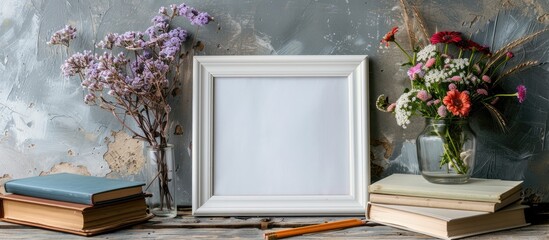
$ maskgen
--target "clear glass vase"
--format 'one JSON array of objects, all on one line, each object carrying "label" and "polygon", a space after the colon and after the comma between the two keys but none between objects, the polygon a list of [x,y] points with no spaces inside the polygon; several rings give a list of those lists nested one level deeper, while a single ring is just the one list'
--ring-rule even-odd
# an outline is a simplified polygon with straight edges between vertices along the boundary
[{"label": "clear glass vase", "polygon": [[151,213],[158,217],[171,218],[177,216],[177,208],[175,195],[176,183],[176,168],[174,158],[174,152],[173,145],[169,144],[165,147],[156,147],[146,146],[144,150],[146,162],[144,168],[146,181],[145,192],[153,195],[147,198],[147,205]]},{"label": "clear glass vase", "polygon": [[416,143],[420,171],[424,178],[430,182],[444,184],[458,184],[465,183],[470,179],[475,162],[475,135],[471,130],[467,120],[438,120],[427,118],[426,125],[424,129],[417,138]]}]

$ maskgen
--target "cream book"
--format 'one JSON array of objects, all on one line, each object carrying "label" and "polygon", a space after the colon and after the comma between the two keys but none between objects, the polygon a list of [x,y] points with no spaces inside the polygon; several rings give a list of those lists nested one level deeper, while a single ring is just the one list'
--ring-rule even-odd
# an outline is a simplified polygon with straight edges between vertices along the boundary
[{"label": "cream book", "polygon": [[402,229],[420,233],[443,239],[456,239],[491,232],[524,226],[528,225],[525,218],[524,209],[528,206],[517,204],[513,204],[501,210],[494,213],[446,209],[384,204],[369,203],[366,216],[370,221]]},{"label": "cream book", "polygon": [[517,193],[522,189],[522,181],[510,181],[494,179],[478,179],[472,178],[468,183],[451,185],[447,184],[437,184],[431,183],[424,179],[421,175],[399,174],[394,174],[369,186],[369,192],[372,194],[383,194],[444,199],[462,200],[484,202],[501,203],[507,201],[514,201],[506,199],[516,197]]},{"label": "cream book", "polygon": [[519,200],[521,196],[520,191],[516,191],[514,194],[504,199],[500,202],[492,202],[474,201],[464,200],[446,199],[426,197],[395,195],[371,193],[369,196],[370,202],[374,203],[404,205],[437,208],[464,210],[488,212],[494,212],[510,204]]}]

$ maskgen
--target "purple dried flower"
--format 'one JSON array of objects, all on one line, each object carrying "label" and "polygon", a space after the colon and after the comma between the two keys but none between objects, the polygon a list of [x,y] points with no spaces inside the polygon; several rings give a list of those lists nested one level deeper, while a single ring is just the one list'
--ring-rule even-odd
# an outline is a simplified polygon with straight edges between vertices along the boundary
[{"label": "purple dried flower", "polygon": [[151,51],[147,50],[145,50],[143,51],[141,56],[146,59],[149,59],[153,57],[153,53],[152,55]]},{"label": "purple dried flower", "polygon": [[187,16],[188,13],[191,12],[190,8],[185,4],[180,4],[177,8],[176,14],[180,16]]},{"label": "purple dried flower", "polygon": [[105,36],[104,40],[100,41],[97,45],[97,47],[104,49],[109,49],[110,51],[113,47],[115,43],[115,42],[118,38],[119,37],[117,33],[110,33]]},{"label": "purple dried flower", "polygon": [[[96,63],[90,63],[85,74],[86,79],[98,79],[99,77],[100,71],[96,68],[98,68],[98,64]],[[87,86],[83,83],[86,81],[83,81],[82,84],[82,86]]]},{"label": "purple dried flower", "polygon": [[153,22],[153,26],[157,28],[158,29],[167,29],[169,25],[169,18],[163,15],[158,15],[152,18],[154,19],[150,20]]},{"label": "purple dried flower", "polygon": [[84,71],[93,61],[93,56],[90,51],[85,51],[82,53],[78,52],[73,55],[67,59],[61,67],[61,69],[63,76],[68,77],[73,76],[78,73],[84,73]]},{"label": "purple dried flower", "polygon": [[[207,12],[200,12],[184,4],[161,7],[158,11],[159,15],[152,18],[152,25],[144,32],[129,31],[121,34],[113,33],[107,34],[104,39],[97,44],[97,48],[107,49],[100,55],[93,55],[88,51],[72,55],[62,66],[64,76],[80,75],[81,85],[87,92],[83,99],[87,103],[100,103],[101,107],[115,114],[124,113],[134,116],[139,116],[145,113],[155,116],[162,116],[162,121],[168,121],[166,114],[172,110],[167,100],[171,93],[169,89],[173,86],[171,80],[176,81],[178,76],[174,70],[178,65],[170,62],[183,56],[178,55],[182,52],[183,43],[188,39],[188,32],[181,28],[170,29],[170,23],[173,17],[181,16],[189,20],[191,24],[202,26],[214,20]],[[62,44],[68,46],[70,40],[74,38],[76,29],[68,26],[54,34],[48,44]],[[165,128],[158,127],[154,129],[146,129],[145,135],[140,135],[138,131],[134,132],[139,137],[146,138],[151,143],[157,143],[159,132],[161,138],[166,136]],[[163,126],[159,119],[151,118],[145,123],[137,123],[138,125],[147,124],[151,126]],[[124,101],[134,101],[140,100],[130,107],[121,103]],[[115,46],[126,49],[120,49],[114,50]],[[154,139],[147,138],[154,135]],[[130,57],[132,52],[134,56]]]},{"label": "purple dried flower", "polygon": [[170,61],[174,60],[175,57],[180,48],[175,46],[165,46],[167,47],[163,47],[161,51],[159,52],[159,56],[163,59]]},{"label": "purple dried flower", "polygon": [[183,29],[178,27],[178,28],[173,29],[168,32],[168,35],[172,38],[176,37],[178,38],[183,42],[186,40],[187,36],[187,31]]},{"label": "purple dried flower", "polygon": [[64,45],[68,47],[71,40],[75,38],[77,29],[69,25],[67,25],[62,29],[57,31],[51,36],[50,41],[47,42],[47,44],[54,45],[60,45],[58,44]]},{"label": "purple dried flower", "polygon": [[162,6],[161,8],[160,6],[158,13],[161,14],[165,14],[166,16],[167,12],[167,9],[166,8]]},{"label": "purple dried flower", "polygon": [[201,12],[191,20],[191,24],[196,25],[202,26],[208,24],[213,18],[206,12]]},{"label": "purple dried flower", "polygon": [[95,103],[96,96],[92,93],[88,93],[90,94],[85,95],[84,100],[85,103],[87,104],[91,104]]},{"label": "purple dried flower", "polygon": [[142,32],[139,32],[129,31],[121,35],[118,35],[114,43],[114,45],[119,47],[123,47],[130,50],[134,50],[141,49],[147,45],[143,39],[144,35]]},{"label": "purple dried flower", "polygon": [[119,68],[127,64],[130,60],[126,58],[124,52],[120,52],[117,56],[113,58],[113,62],[115,66],[115,67]]}]

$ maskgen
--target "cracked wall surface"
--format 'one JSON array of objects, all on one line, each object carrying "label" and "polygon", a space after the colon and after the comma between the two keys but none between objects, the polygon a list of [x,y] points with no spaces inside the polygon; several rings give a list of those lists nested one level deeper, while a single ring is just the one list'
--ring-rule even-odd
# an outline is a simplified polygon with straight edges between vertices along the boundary
[{"label": "cracked wall surface", "polygon": [[[175,1],[102,0],[91,1],[34,0],[3,0],[0,15],[0,174],[0,182],[10,178],[18,178],[63,171],[69,171],[98,176],[137,179],[143,162],[141,143],[131,138],[108,112],[84,105],[79,80],[61,78],[59,67],[68,56],[64,49],[45,45],[51,34],[66,24],[72,24],[78,28],[78,37],[72,45],[76,51],[89,49],[109,32],[144,31],[160,6],[167,6]],[[239,0],[227,1],[205,0],[184,1],[215,16],[216,21],[200,30],[199,37],[205,44],[204,55],[332,55],[365,54],[369,56],[370,82],[369,99],[372,104],[380,93],[395,97],[407,86],[405,70],[400,67],[403,57],[397,49],[380,49],[379,40],[393,25],[405,29],[400,1],[347,0],[343,1],[321,0],[261,0],[257,1]],[[546,138],[549,119],[549,98],[548,63],[541,67],[523,74],[526,86],[532,89],[525,104],[509,108],[507,113],[517,113],[511,120],[514,129],[509,136],[503,137],[484,130],[486,122],[478,121],[472,125],[480,141],[479,167],[474,176],[524,180],[531,200],[539,202],[549,202],[549,161]],[[467,36],[479,33],[496,21],[505,21],[511,13],[519,14],[515,22],[517,30],[509,35],[520,34],[519,30],[547,27],[549,2],[541,0],[523,0],[439,1],[417,0],[408,2],[416,6],[426,22],[428,31],[445,30],[461,31]],[[405,130],[398,127],[392,115],[376,111],[371,103],[370,121],[372,181],[396,172],[417,173],[418,169],[415,153],[415,138],[423,127],[423,120],[417,119]],[[178,199],[182,205],[191,205],[191,173],[190,152],[192,121],[191,114],[192,74],[188,65],[178,98],[173,104],[173,118],[171,142],[175,145],[175,156],[181,168],[178,177]],[[182,21],[179,25],[196,35],[195,27]],[[541,49],[541,60],[549,63],[547,49]],[[398,34],[399,42],[407,42],[407,34]],[[524,56],[533,55],[525,48],[522,52]]]}]

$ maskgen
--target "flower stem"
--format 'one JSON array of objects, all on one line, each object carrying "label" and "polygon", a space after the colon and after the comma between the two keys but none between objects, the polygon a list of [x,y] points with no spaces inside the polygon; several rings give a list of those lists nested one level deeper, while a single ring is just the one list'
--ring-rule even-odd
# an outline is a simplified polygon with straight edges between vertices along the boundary
[{"label": "flower stem", "polygon": [[394,41],[394,42],[397,46],[407,57],[409,61],[413,66],[414,63],[412,57],[402,48],[398,42]]}]

